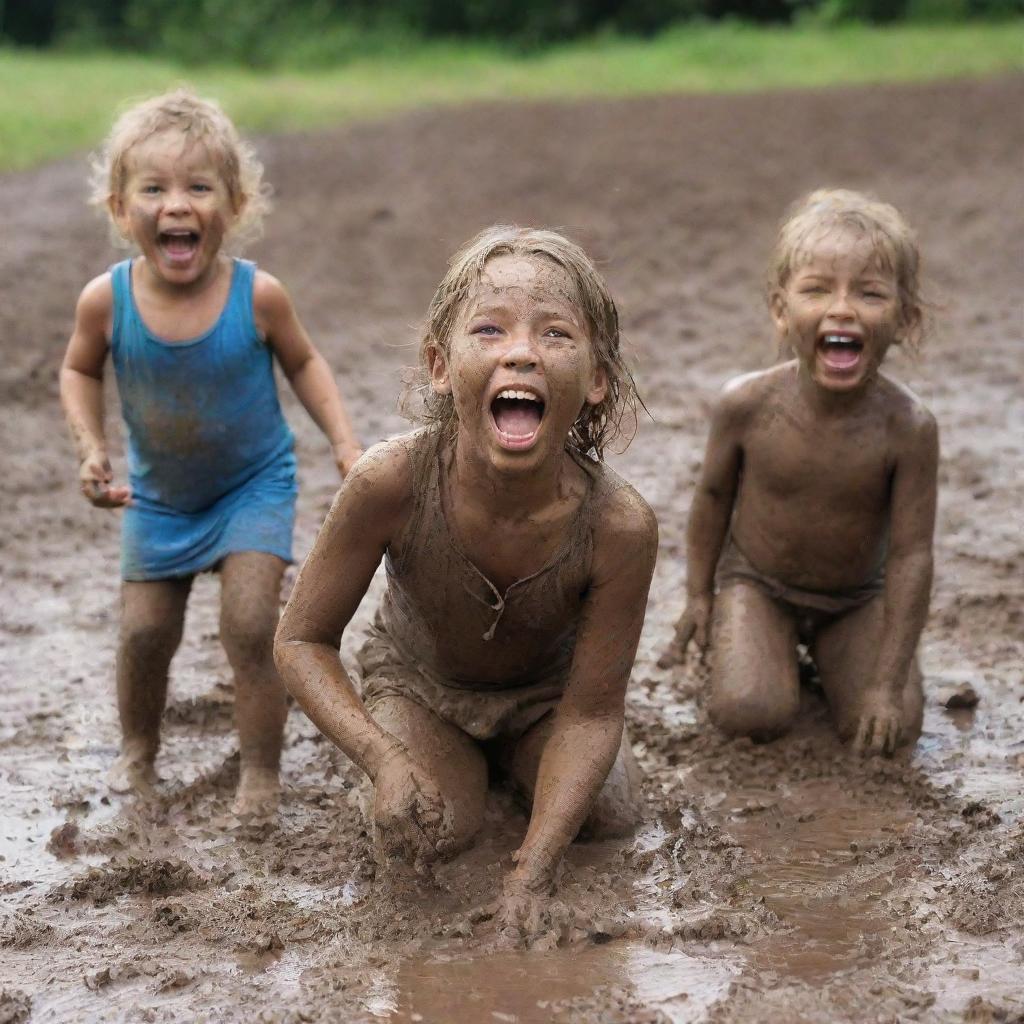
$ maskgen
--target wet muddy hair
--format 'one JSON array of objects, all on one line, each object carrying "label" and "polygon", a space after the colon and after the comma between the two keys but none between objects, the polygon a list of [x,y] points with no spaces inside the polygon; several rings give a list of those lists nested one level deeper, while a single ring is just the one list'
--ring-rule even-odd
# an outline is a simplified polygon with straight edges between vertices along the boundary
[{"label": "wet muddy hair", "polygon": [[[188,142],[203,145],[220,170],[234,208],[239,215],[230,235],[233,247],[237,247],[259,236],[263,218],[269,208],[269,188],[263,183],[263,166],[252,147],[240,137],[232,121],[215,101],[199,97],[188,88],[182,87],[138,103],[125,110],[115,122],[100,151],[92,160],[90,204],[109,213],[110,200],[123,193],[131,167],[131,152],[134,147],[165,131],[178,130]],[[111,218],[111,237],[120,246],[126,242]]]},{"label": "wet muddy hair", "polygon": [[457,416],[453,395],[433,392],[427,371],[429,351],[434,347],[448,357],[453,332],[490,259],[506,255],[541,258],[566,272],[572,287],[571,301],[584,316],[597,364],[606,371],[609,392],[603,401],[595,405],[585,404],[567,436],[566,447],[600,461],[608,444],[628,432],[622,428],[624,420],[632,419],[627,445],[635,430],[637,403],[641,404],[633,379],[622,354],[618,313],[604,280],[581,247],[555,231],[496,224],[468,240],[450,259],[448,268],[431,301],[419,349],[420,365],[407,382],[401,405],[410,418],[436,428],[443,440],[454,440],[457,428]]},{"label": "wet muddy hair", "polygon": [[832,230],[846,230],[867,239],[883,268],[895,276],[902,314],[908,326],[907,346],[915,352],[922,341],[924,305],[920,282],[920,252],[916,235],[896,208],[869,195],[847,189],[820,189],[812,192],[792,205],[780,227],[768,274],[767,291],[769,299],[786,286],[792,273],[807,255],[813,240]]}]

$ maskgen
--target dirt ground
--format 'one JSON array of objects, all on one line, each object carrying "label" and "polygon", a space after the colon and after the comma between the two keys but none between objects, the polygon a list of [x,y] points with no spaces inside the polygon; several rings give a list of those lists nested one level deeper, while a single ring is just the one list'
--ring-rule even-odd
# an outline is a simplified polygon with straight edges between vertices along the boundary
[{"label": "dirt ground", "polygon": [[[402,430],[396,407],[400,368],[413,359],[417,325],[448,254],[468,235],[497,220],[564,227],[601,259],[618,301],[649,412],[631,448],[611,461],[652,503],[663,526],[660,557],[627,709],[636,751],[646,773],[650,812],[635,841],[573,846],[561,883],[559,925],[531,951],[502,947],[487,908],[526,820],[507,794],[495,791],[480,846],[440,871],[436,889],[401,893],[375,878],[353,770],[294,708],[288,725],[283,806],[277,828],[242,826],[228,811],[237,770],[229,672],[217,640],[217,579],[199,579],[172,677],[158,799],[146,805],[108,796],[102,780],[118,745],[112,671],[117,619],[118,519],[81,501],[56,397],[56,372],[78,289],[114,258],[86,205],[82,159],[0,179],[0,307],[2,630],[0,710],[0,1021],[194,1021],[727,1022],[1024,1021],[1024,606],[1021,250],[1024,77],[990,81],[753,96],[485,107],[422,113],[330,133],[260,140],[278,205],[254,256],[289,284],[301,313],[338,374],[366,439]],[[870,189],[900,205],[920,230],[936,327],[920,362],[895,357],[889,370],[922,393],[941,423],[943,453],[934,598],[922,649],[928,699],[923,737],[909,760],[853,761],[831,736],[821,700],[811,692],[795,733],[767,746],[724,740],[704,720],[699,665],[667,674],[653,665],[681,605],[684,519],[702,449],[707,401],[724,379],[774,358],[759,282],[775,225],[788,201],[826,182]],[[297,554],[307,551],[337,482],[323,440],[289,397],[302,465]],[[945,691],[969,683],[981,698],[976,711],[943,709]],[[342,648],[349,657],[381,589],[378,578]]]}]

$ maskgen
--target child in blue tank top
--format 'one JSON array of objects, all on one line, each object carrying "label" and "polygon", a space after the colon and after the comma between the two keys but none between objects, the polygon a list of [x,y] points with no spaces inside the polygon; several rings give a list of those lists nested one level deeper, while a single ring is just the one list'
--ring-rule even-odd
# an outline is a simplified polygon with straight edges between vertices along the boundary
[{"label": "child in blue tank top", "polygon": [[[109,776],[115,791],[151,788],[170,661],[181,639],[186,600],[195,573],[218,569],[222,580],[220,635],[235,676],[241,767],[235,810],[241,814],[272,812],[278,797],[278,769],[287,705],[271,656],[283,570],[290,561],[296,490],[293,436],[280,410],[272,366],[275,357],[303,405],[327,437],[342,478],[362,453],[329,366],[313,346],[280,282],[251,263],[224,255],[223,243],[257,227],[266,208],[261,165],[217,105],[180,90],[138,104],[116,122],[99,162],[94,200],[108,209],[115,232],[140,252],[87,284],[78,302],[75,325],[61,371],[61,397],[80,461],[81,491],[95,507],[124,509],[122,536],[122,616],[116,675],[123,749]],[[106,448],[101,381],[108,350],[112,356],[126,429],[129,485],[114,484]]]}]

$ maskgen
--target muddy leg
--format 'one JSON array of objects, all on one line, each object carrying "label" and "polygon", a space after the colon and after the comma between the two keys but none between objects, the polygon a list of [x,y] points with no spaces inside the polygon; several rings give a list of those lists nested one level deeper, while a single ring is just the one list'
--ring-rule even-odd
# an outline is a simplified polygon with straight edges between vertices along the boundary
[{"label": "muddy leg", "polygon": [[[580,831],[581,836],[590,839],[616,838],[629,834],[640,821],[643,806],[640,769],[635,760],[627,734],[624,730],[617,757]],[[502,760],[502,767],[513,783],[516,789],[529,805],[532,801],[541,757],[550,735],[554,718],[553,713],[548,713],[517,740]]]},{"label": "muddy leg", "polygon": [[738,581],[724,588],[715,600],[712,629],[710,717],[717,726],[727,733],[765,740],[778,736],[789,728],[799,708],[799,687],[796,651],[796,629],[794,621],[778,604],[756,587]]},{"label": "muddy leg", "polygon": [[116,664],[118,707],[122,733],[121,753],[108,775],[108,783],[113,791],[148,790],[156,780],[154,763],[159,745],[159,730],[166,699],[170,662],[181,640],[186,604],[191,585],[191,578],[149,582],[123,582],[121,593],[121,622]]},{"label": "muddy leg", "polygon": [[[819,630],[814,642],[813,652],[823,686],[838,733],[844,741],[853,739],[861,713],[861,698],[867,685],[873,681],[876,658],[881,645],[884,615],[884,598],[880,595],[863,606],[850,612]],[[923,698],[922,675],[916,655],[902,687],[902,724],[900,745],[915,743],[920,734],[923,715]]]},{"label": "muddy leg", "polygon": [[[380,726],[401,741],[417,764],[440,791],[447,813],[451,815],[452,854],[467,848],[482,824],[488,781],[486,758],[475,741],[456,727],[444,721],[423,706],[401,696],[385,696],[373,703],[370,713]],[[375,805],[371,818],[387,820],[388,808]]]},{"label": "muddy leg", "polygon": [[278,676],[272,657],[273,640],[278,620],[280,588],[285,562],[276,556],[260,552],[240,552],[227,555],[221,567],[221,600],[220,637],[235,677],[235,711],[240,743],[240,777],[234,808],[237,814],[267,814],[275,811],[279,798],[279,767],[284,725],[287,713],[285,690]]}]

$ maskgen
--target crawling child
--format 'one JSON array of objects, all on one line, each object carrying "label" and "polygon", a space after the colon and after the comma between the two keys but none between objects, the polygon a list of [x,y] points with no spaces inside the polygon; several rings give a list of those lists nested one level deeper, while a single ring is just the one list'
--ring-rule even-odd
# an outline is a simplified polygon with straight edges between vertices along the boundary
[{"label": "crawling child", "polygon": [[[634,392],[620,352],[617,310],[593,264],[579,247],[554,232],[495,226],[458,250],[433,299],[421,348],[427,426],[371,449],[346,481],[297,580],[277,634],[276,659],[287,686],[320,729],[363,770],[373,783],[373,822],[378,856],[421,865],[468,847],[481,824],[490,770],[502,772],[532,806],[529,827],[505,883],[504,912],[508,926],[534,928],[563,853],[586,822],[591,833],[623,832],[633,825],[637,811],[636,771],[623,730],[624,697],[641,629],[657,546],[657,522],[643,498],[602,463],[602,454]],[[388,589],[358,660],[362,676],[361,701],[338,656],[341,637],[383,557]]]},{"label": "crawling child", "polygon": [[922,717],[922,680],[915,650],[929,610],[938,449],[936,421],[914,394],[879,371],[890,346],[919,343],[922,323],[917,243],[903,218],[893,207],[849,190],[820,190],[800,201],[781,229],[772,264],[770,310],[780,341],[796,355],[792,361],[729,381],[714,408],[704,464],[690,514],[687,538],[687,602],[673,642],[660,661],[664,668],[681,660],[689,640],[712,650],[709,715],[724,731],[763,739],[778,735],[790,725],[799,707],[797,642],[808,644],[838,732],[860,752],[889,752],[918,738]]},{"label": "crawling child", "polygon": [[[82,292],[61,374],[61,397],[79,456],[81,493],[97,508],[123,508],[121,626],[116,675],[123,750],[109,777],[115,791],[151,788],[170,663],[181,638],[186,602],[194,575],[216,569],[221,577],[220,637],[235,675],[241,754],[236,810],[240,813],[270,812],[277,801],[279,759],[287,704],[271,657],[282,574],[290,558],[296,489],[293,438],[279,407],[272,363],[275,357],[299,398],[329,440],[342,476],[362,454],[329,367],[310,342],[281,283],[251,263],[224,255],[224,244],[256,229],[266,206],[259,161],[218,106],[181,89],[132,107],[116,122],[97,167],[94,201],[107,209],[117,234],[139,252],[90,282]],[[127,434],[129,485],[114,484],[104,433],[102,378],[108,350],[112,357]]]}]

